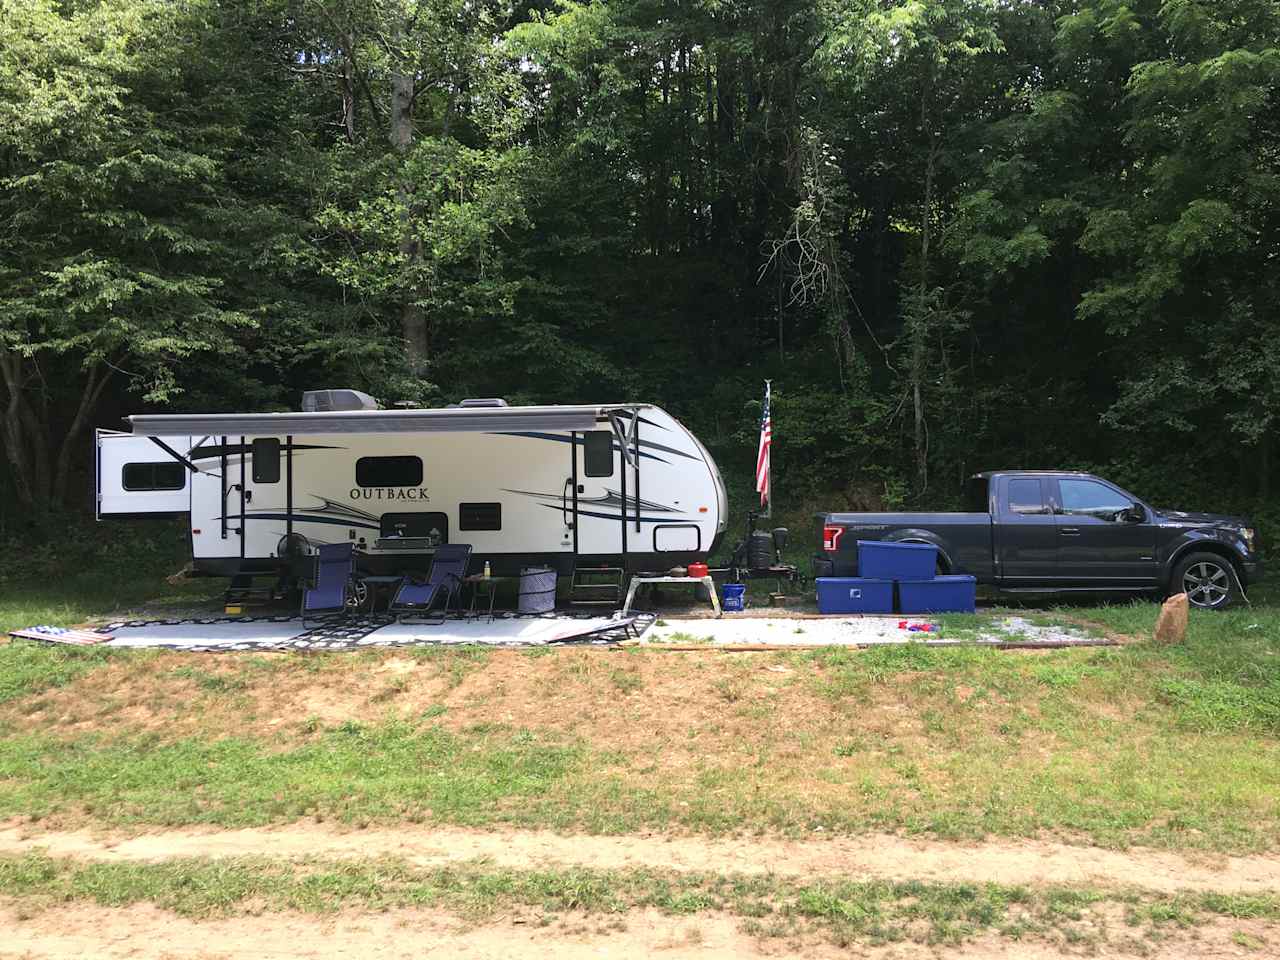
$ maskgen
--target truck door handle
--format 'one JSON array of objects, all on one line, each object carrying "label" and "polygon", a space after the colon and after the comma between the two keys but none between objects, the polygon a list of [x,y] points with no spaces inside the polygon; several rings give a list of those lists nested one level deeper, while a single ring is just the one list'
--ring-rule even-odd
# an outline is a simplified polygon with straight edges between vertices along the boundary
[{"label": "truck door handle", "polygon": [[1060,535],[1065,536],[1080,536],[1080,529],[1077,527],[1060,527],[1059,530]]}]

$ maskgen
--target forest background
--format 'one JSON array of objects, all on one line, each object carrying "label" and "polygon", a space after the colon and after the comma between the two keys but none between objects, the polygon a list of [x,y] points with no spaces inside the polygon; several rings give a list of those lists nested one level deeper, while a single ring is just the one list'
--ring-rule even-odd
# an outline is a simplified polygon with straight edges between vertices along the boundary
[{"label": "forest background", "polygon": [[1097,470],[1157,504],[1250,513],[1267,537],[1280,521],[1273,476],[1280,398],[1280,5],[1270,0],[617,0],[590,3],[478,0],[0,0],[0,542],[55,541],[92,510],[92,430],[139,411],[296,409],[302,389],[348,385],[392,402],[439,405],[470,396],[503,396],[513,403],[656,401],[684,420],[718,457],[738,513],[749,508],[763,380],[774,381],[775,483],[779,514],[799,520],[811,508],[952,507],[968,473],[1001,466]]}]

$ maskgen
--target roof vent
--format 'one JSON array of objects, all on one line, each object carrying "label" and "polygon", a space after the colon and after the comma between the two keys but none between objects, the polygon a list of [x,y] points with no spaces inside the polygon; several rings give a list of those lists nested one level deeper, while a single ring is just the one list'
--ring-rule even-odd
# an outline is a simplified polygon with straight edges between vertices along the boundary
[{"label": "roof vent", "polygon": [[302,412],[352,411],[363,410],[378,410],[379,406],[374,398],[360,391],[347,389],[305,391],[302,396]]},{"label": "roof vent", "polygon": [[504,398],[471,398],[469,399],[464,399],[460,402],[459,406],[463,408],[501,408],[510,406]]}]

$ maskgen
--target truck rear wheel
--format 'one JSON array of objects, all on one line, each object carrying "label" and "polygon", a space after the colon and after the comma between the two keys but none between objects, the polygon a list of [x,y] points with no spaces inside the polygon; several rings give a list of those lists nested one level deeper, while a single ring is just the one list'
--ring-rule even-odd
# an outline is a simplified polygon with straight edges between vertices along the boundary
[{"label": "truck rear wheel", "polygon": [[1191,553],[1181,560],[1175,568],[1170,581],[1172,593],[1185,592],[1191,605],[1201,609],[1224,609],[1239,598],[1239,589],[1237,577],[1229,561],[1217,554],[1205,552]]}]

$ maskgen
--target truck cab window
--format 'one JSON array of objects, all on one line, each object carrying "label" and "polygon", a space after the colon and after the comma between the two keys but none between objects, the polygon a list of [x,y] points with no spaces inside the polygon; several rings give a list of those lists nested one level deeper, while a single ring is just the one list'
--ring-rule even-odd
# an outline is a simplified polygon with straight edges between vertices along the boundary
[{"label": "truck cab window", "polygon": [[1092,480],[1062,478],[1059,482],[1062,509],[1062,513],[1069,515],[1086,515],[1109,521],[1117,519],[1118,515],[1132,506],[1132,502],[1106,485]]},{"label": "truck cab window", "polygon": [[1009,509],[1011,513],[1027,515],[1042,514],[1049,514],[1049,509],[1046,504],[1040,479],[1036,478],[1022,478],[1020,479],[1010,479],[1008,485],[1008,497]]},{"label": "truck cab window", "polygon": [[988,479],[984,476],[973,476],[966,482],[964,491],[965,507],[965,512],[986,513],[990,509],[989,498]]}]

